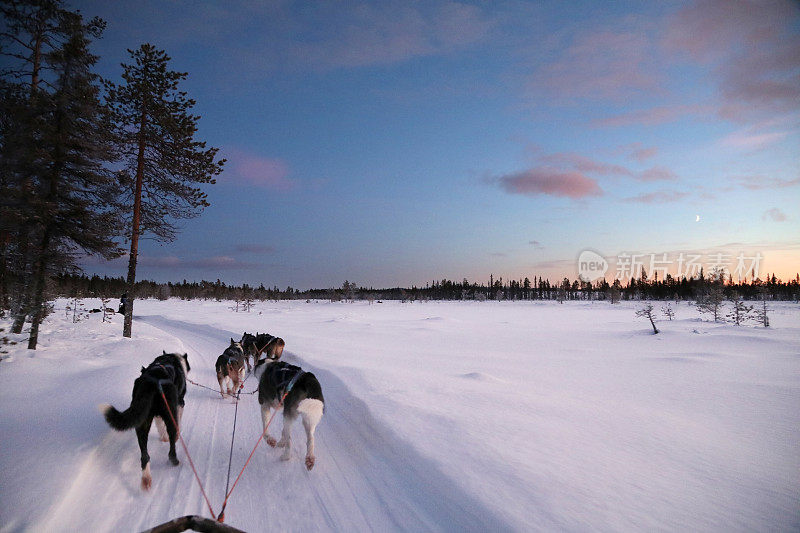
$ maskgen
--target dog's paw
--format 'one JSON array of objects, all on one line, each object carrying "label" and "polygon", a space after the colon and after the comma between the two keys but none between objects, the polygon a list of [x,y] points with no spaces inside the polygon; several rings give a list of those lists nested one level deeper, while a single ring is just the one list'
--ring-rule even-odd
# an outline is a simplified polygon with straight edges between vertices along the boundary
[{"label": "dog's paw", "polygon": [[315,462],[315,456],[311,455],[310,455],[306,457],[305,462],[305,463],[307,470],[311,470],[314,466]]},{"label": "dog's paw", "polygon": [[180,461],[176,458],[178,457],[169,457],[169,459],[170,463],[174,466],[176,466],[180,464]]},{"label": "dog's paw", "polygon": [[166,436],[161,436],[160,438],[161,442],[169,442],[169,438]]},{"label": "dog's paw", "polygon": [[267,444],[271,447],[276,447],[277,443],[276,439],[274,437],[268,436],[267,435],[266,440]]},{"label": "dog's paw", "polygon": [[285,448],[284,453],[282,454],[280,459],[283,461],[289,461],[291,458],[290,448]]},{"label": "dog's paw", "polygon": [[151,488],[152,484],[152,479],[149,475],[145,477],[143,474],[141,481],[141,486],[142,490],[147,491]]}]

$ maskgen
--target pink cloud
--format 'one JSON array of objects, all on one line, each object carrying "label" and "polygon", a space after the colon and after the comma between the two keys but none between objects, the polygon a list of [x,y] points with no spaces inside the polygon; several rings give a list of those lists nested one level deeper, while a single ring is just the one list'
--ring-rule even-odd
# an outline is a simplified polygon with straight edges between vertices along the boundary
[{"label": "pink cloud", "polygon": [[141,266],[161,268],[171,268],[181,266],[183,261],[175,256],[157,256],[140,255],[137,259],[137,264]]},{"label": "pink cloud", "polygon": [[[546,164],[565,169],[570,169],[582,174],[593,174],[603,176],[622,176],[644,181],[674,180],[678,177],[669,169],[662,167],[656,167],[640,172],[635,171],[621,165],[606,163],[575,153],[556,153],[554,154],[539,155],[538,160]],[[644,149],[638,148],[639,158],[647,157],[655,153],[658,149],[652,148]],[[634,144],[628,146],[638,146]]]},{"label": "pink cloud", "polygon": [[643,147],[639,142],[633,143],[619,147],[619,152],[626,154],[627,157],[641,163],[657,155],[658,151],[658,147]]},{"label": "pink cloud", "polygon": [[752,132],[736,132],[729,135],[722,140],[722,144],[738,148],[757,149],[771,145],[781,141],[789,135],[788,131],[756,133]]},{"label": "pink cloud", "polygon": [[539,69],[532,78],[532,86],[545,88],[557,97],[621,99],[632,94],[659,90],[659,77],[657,69],[653,68],[652,44],[643,31],[603,31],[579,34],[557,60]]},{"label": "pink cloud", "polygon": [[662,44],[667,52],[683,54],[703,66],[711,68],[718,82],[721,96],[719,115],[734,120],[749,120],[765,113],[772,114],[794,110],[800,97],[800,33],[797,26],[800,4],[786,0],[782,1],[754,2],[742,0],[701,0],[678,11],[669,23]]},{"label": "pink cloud", "polygon": [[213,256],[215,257],[204,258],[196,260],[186,261],[184,263],[186,267],[207,268],[212,268],[225,269],[241,267],[242,263],[238,262],[235,258],[228,256]]},{"label": "pink cloud", "polygon": [[755,2],[747,0],[698,0],[683,7],[667,19],[662,35],[656,38],[658,42],[657,54],[674,66],[688,65],[703,72],[716,87],[717,98],[713,102],[656,106],[649,109],[633,111],[602,119],[594,120],[592,124],[599,127],[615,127],[633,125],[655,125],[673,121],[687,116],[711,118],[716,117],[739,122],[748,122],[795,111],[800,97],[800,33],[797,22],[800,18],[800,4],[787,0],[778,0]]},{"label": "pink cloud", "polygon": [[749,190],[779,189],[783,188],[796,186],[800,185],[800,177],[791,180],[762,176],[746,176],[746,177],[735,178],[735,182],[742,187]]},{"label": "pink cloud", "polygon": [[642,181],[649,181],[672,180],[677,179],[677,175],[669,169],[662,167],[654,167],[644,171],[638,175],[638,179]]},{"label": "pink cloud", "polygon": [[699,0],[684,7],[675,14],[670,21],[663,42],[665,49],[687,53],[697,61],[710,62],[726,58],[733,45],[751,47],[755,44],[771,40],[776,36],[777,30],[785,27],[798,13],[796,5],[786,0],[759,2],[755,3],[747,0]]},{"label": "pink cloud", "polygon": [[275,247],[270,245],[254,244],[239,244],[234,247],[234,251],[242,253],[252,253],[256,254],[271,253],[275,251]]},{"label": "pink cloud", "polygon": [[637,196],[624,199],[625,202],[646,203],[650,204],[657,203],[666,203],[678,201],[688,196],[689,192],[677,191],[658,191],[660,192],[644,193]]},{"label": "pink cloud", "polygon": [[[254,263],[240,261],[230,256],[222,255],[192,259],[182,258],[174,255],[162,256],[156,256],[144,254],[139,254],[137,261],[138,266],[145,268],[162,269],[214,269],[223,270],[256,268],[261,265]],[[121,267],[127,266],[129,254],[127,253],[116,259],[108,261],[92,256],[85,256],[80,262],[85,265],[106,265],[113,264]],[[272,248],[270,247],[257,247],[252,247],[259,250]]]},{"label": "pink cloud", "polygon": [[587,157],[574,153],[556,153],[542,156],[539,159],[545,163],[554,165],[571,167],[579,172],[599,174],[600,175],[615,175],[632,176],[633,172],[631,170],[619,165],[609,164],[593,160]]},{"label": "pink cloud", "polygon": [[292,44],[288,52],[294,61],[309,65],[318,70],[392,64],[416,57],[446,54],[483,40],[494,23],[476,6],[450,2],[433,5],[417,4],[400,1],[358,5],[339,4],[321,5],[314,19],[306,21],[313,26],[317,39]]},{"label": "pink cloud", "polygon": [[593,196],[599,196],[604,194],[597,181],[578,172],[564,172],[547,168],[535,168],[522,172],[499,177],[495,180],[505,192],[530,196],[547,195],[578,199]]},{"label": "pink cloud", "polygon": [[773,208],[766,211],[762,216],[762,220],[771,220],[777,222],[782,222],[786,221],[788,217],[779,208]]},{"label": "pink cloud", "polygon": [[247,184],[266,188],[278,191],[287,191],[295,188],[296,182],[288,177],[289,173],[289,168],[286,162],[280,159],[264,157],[239,150],[233,149],[227,151],[226,155],[230,161],[229,165],[231,166],[236,179]]},{"label": "pink cloud", "polygon": [[717,110],[717,107],[706,104],[682,104],[678,105],[658,106],[646,109],[632,111],[602,119],[594,120],[590,123],[596,127],[618,127],[635,125],[652,126],[675,121],[685,116],[709,116]]},{"label": "pink cloud", "polygon": [[143,267],[172,269],[179,268],[215,269],[226,270],[240,268],[252,268],[257,265],[239,261],[234,258],[229,256],[215,256],[197,259],[185,259],[174,256],[155,256],[141,255],[138,260],[138,264]]}]

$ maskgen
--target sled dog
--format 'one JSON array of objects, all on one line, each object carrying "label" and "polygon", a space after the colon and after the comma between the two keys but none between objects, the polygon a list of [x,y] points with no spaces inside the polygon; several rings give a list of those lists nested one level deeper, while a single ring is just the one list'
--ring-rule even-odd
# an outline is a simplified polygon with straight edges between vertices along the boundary
[{"label": "sled dog", "polygon": [[245,371],[244,365],[245,355],[241,343],[235,341],[230,339],[231,343],[218,358],[215,366],[221,394],[224,398],[226,386],[228,395],[235,395],[239,390],[243,384]]},{"label": "sled dog", "polygon": [[261,334],[257,333],[254,335],[245,332],[240,342],[245,352],[246,359],[248,366],[248,370],[251,370],[249,358],[253,357],[253,366],[257,363],[262,353],[266,355],[267,359],[276,360],[281,357],[285,344],[282,338],[273,336],[269,334]]},{"label": "sled dog", "polygon": [[[142,489],[147,490],[151,487],[150,458],[147,448],[148,435],[154,418],[162,442],[169,441],[169,460],[174,465],[180,464],[176,454],[175,444],[183,411],[186,388],[186,375],[190,369],[187,354],[168,354],[164,352],[147,367],[142,367],[141,374],[134,382],[131,405],[122,413],[109,404],[100,405],[101,410],[108,424],[117,431],[123,431],[135,428],[141,455],[142,476],[141,481]],[[159,390],[159,384],[162,390],[170,411],[176,420],[178,427],[172,421]]]},{"label": "sled dog", "polygon": [[277,441],[267,433],[264,438],[270,446],[284,448],[281,459],[286,460],[290,459],[291,449],[291,426],[298,416],[301,416],[307,439],[305,463],[307,469],[311,470],[315,463],[314,447],[315,441],[314,435],[316,427],[322,418],[324,407],[324,400],[320,384],[314,374],[303,371],[300,367],[272,359],[262,359],[256,362],[254,373],[259,379],[259,391],[258,400],[261,407],[262,427],[265,431],[270,418],[270,410],[279,408],[283,397],[283,426],[281,440]]}]

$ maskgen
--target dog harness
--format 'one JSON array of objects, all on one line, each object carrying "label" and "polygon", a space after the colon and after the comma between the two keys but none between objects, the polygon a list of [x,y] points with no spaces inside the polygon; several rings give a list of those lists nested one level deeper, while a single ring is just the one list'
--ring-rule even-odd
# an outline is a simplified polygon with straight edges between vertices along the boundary
[{"label": "dog harness", "polygon": [[[273,336],[265,333],[253,337],[250,345],[253,349],[255,358],[260,356],[268,346],[278,338],[277,336]],[[268,338],[265,344],[260,348],[258,348],[259,339],[263,340],[264,338]],[[269,359],[275,360],[273,358],[268,358]],[[249,342],[252,339],[248,339]]]},{"label": "dog harness", "polygon": [[283,394],[288,394],[296,383],[305,372],[300,367],[283,362],[275,362],[273,367],[269,371],[269,378],[272,385]]},{"label": "dog harness", "polygon": [[[167,366],[161,363],[152,363],[146,368],[142,370],[142,374],[147,374],[147,377],[154,378],[156,377],[149,375],[150,373],[161,374],[167,374],[163,377],[159,376],[157,379],[161,380],[162,379],[174,382],[176,377],[176,373],[175,368],[171,365]],[[163,371],[164,372],[159,372],[159,369]]]},{"label": "dog harness", "polygon": [[180,399],[185,392],[186,385],[184,380],[178,379],[178,375],[176,370],[172,363],[166,364],[159,362],[157,357],[156,361],[152,362],[149,366],[141,369],[141,377],[155,383],[160,388],[163,383],[168,383],[174,385],[177,389]]}]

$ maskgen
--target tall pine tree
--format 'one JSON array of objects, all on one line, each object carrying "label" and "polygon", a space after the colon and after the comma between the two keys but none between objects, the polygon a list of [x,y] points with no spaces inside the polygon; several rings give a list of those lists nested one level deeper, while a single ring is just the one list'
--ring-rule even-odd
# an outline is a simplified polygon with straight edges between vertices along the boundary
[{"label": "tall pine tree", "polygon": [[64,38],[62,21],[65,13],[61,0],[0,0],[0,55],[5,58],[0,73],[2,77],[2,159],[4,210],[0,228],[0,255],[3,290],[12,292],[14,321],[11,332],[20,333],[31,306],[33,286],[34,251],[29,245],[38,224],[29,202],[34,199],[38,181],[46,169],[46,158],[41,158],[37,150],[42,126],[47,119],[47,91],[51,87],[44,75],[48,73],[46,55],[59,47]]},{"label": "tall pine tree", "polygon": [[47,55],[46,62],[54,72],[53,93],[48,95],[48,122],[41,128],[40,157],[47,162],[46,169],[40,176],[36,198],[30,205],[38,221],[32,248],[34,260],[31,327],[28,348],[35,349],[38,341],[38,329],[46,309],[45,286],[50,274],[74,267],[77,253],[97,254],[108,258],[118,257],[122,253],[114,239],[120,234],[121,224],[115,224],[115,208],[121,191],[118,177],[108,169],[108,164],[115,160],[113,135],[107,111],[100,101],[99,77],[91,71],[98,58],[88,51],[89,37],[99,37],[105,25],[99,18],[85,23],[80,14],[65,12],[61,16],[62,33],[67,37],[62,46]]},{"label": "tall pine tree", "polygon": [[129,187],[127,201],[130,211],[127,221],[130,239],[130,250],[127,280],[128,301],[125,308],[123,336],[131,336],[139,237],[146,233],[152,234],[158,241],[173,241],[177,234],[175,220],[197,216],[208,205],[207,198],[200,185],[216,183],[214,177],[222,171],[224,160],[215,161],[218,148],[206,148],[206,143],[194,140],[199,116],[189,113],[196,102],[178,89],[179,82],[185,79],[187,74],[168,69],[169,58],[166,53],[149,44],[143,44],[138,50],[128,50],[134,63],[122,65],[124,83],[119,85],[107,84],[108,98],[118,130],[121,152],[126,164]]}]

